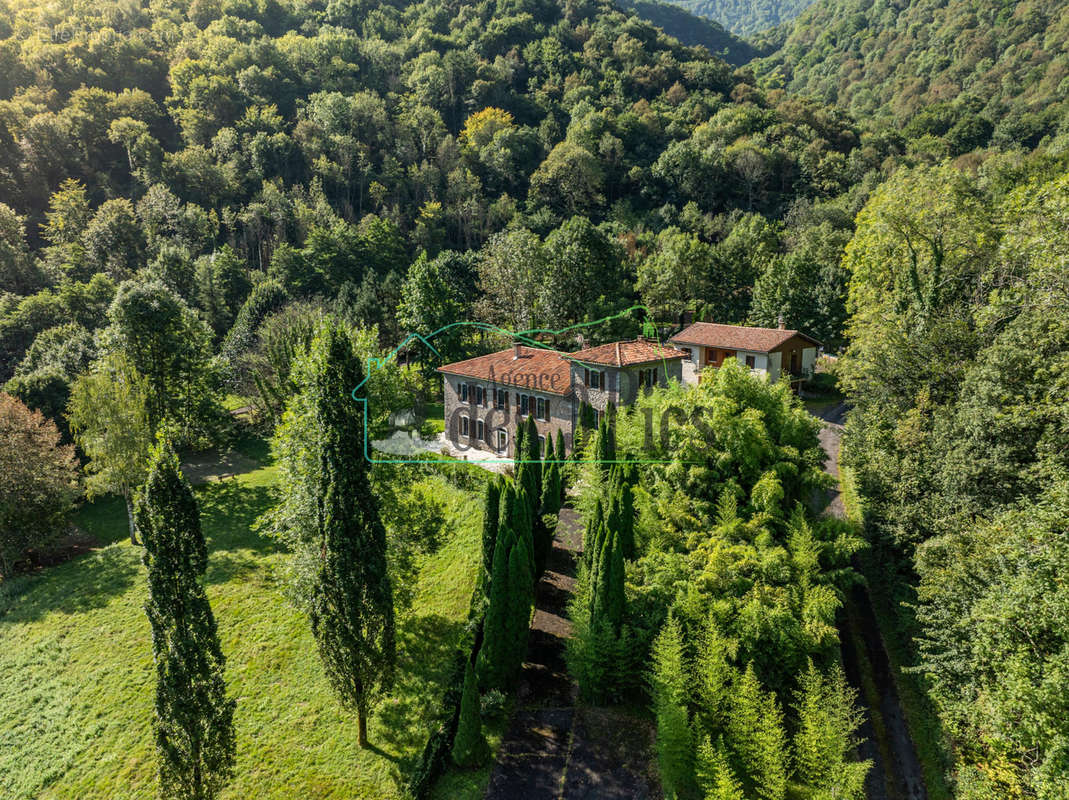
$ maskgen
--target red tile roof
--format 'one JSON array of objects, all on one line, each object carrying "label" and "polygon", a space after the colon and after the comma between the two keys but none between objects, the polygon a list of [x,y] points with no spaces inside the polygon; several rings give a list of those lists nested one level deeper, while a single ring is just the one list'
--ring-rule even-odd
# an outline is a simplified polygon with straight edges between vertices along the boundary
[{"label": "red tile roof", "polygon": [[436,371],[506,385],[512,385],[558,395],[567,395],[571,388],[571,366],[566,354],[557,351],[527,346],[519,346],[520,358],[515,358],[515,350],[511,348],[439,367]]},{"label": "red tile roof", "polygon": [[697,345],[758,352],[771,352],[794,336],[798,336],[818,346],[820,344],[815,339],[796,330],[739,326],[702,322],[695,322],[669,340],[678,345]]},{"label": "red tile roof", "polygon": [[684,358],[685,354],[680,350],[643,339],[638,339],[631,341],[620,341],[589,348],[570,354],[569,358],[576,361],[621,367],[655,362],[664,359],[673,359]]}]

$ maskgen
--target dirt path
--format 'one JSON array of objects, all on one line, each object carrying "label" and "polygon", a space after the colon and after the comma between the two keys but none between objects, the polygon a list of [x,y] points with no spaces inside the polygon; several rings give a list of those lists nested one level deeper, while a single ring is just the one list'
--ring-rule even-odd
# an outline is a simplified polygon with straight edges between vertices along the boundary
[{"label": "dirt path", "polygon": [[[899,700],[892,668],[879,632],[876,618],[866,588],[856,585],[848,601],[840,626],[844,670],[848,680],[858,691],[865,716],[859,733],[863,739],[857,751],[860,759],[871,759],[873,764],[866,781],[867,800],[927,800],[927,794],[920,765]],[[819,437],[826,454],[825,470],[839,481],[838,456],[846,409],[843,403],[817,415],[825,422]],[[840,518],[846,517],[838,482],[828,497],[824,513]],[[871,683],[866,691],[863,662],[868,664]]]},{"label": "dirt path", "polygon": [[573,593],[578,559],[582,550],[581,518],[572,509],[564,508],[545,573],[537,586],[536,603],[518,694],[518,708],[503,739],[485,796],[489,800],[639,800],[654,796],[647,775],[652,736],[648,725],[638,725],[625,712],[576,706],[577,688],[567,671],[564,648],[573,628],[567,616],[567,605]]}]

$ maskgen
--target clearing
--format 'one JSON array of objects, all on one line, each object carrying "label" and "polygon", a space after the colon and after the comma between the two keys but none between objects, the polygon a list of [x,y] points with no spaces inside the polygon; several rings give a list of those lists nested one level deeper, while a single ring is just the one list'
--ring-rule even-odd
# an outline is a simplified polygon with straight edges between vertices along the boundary
[{"label": "clearing", "polygon": [[[234,777],[221,798],[399,798],[399,784],[423,746],[465,620],[479,557],[481,498],[452,486],[441,474],[420,477],[446,505],[446,522],[439,550],[421,560],[412,608],[398,619],[399,664],[396,688],[375,708],[368,731],[373,748],[361,751],[356,744],[355,719],[340,707],[326,684],[306,618],[284,600],[277,576],[284,554],[269,540],[252,531],[252,522],[269,506],[277,469],[257,464],[254,452],[223,467],[222,474],[245,471],[196,489],[210,559],[205,579],[227,661],[226,678],[230,695],[236,699],[237,762]],[[152,732],[154,681],[149,627],[143,608],[146,592],[140,549],[129,545],[122,501],[109,499],[83,507],[74,521],[103,546],[69,562],[6,582],[0,591],[0,795],[4,800],[122,798],[151,800],[155,795],[155,760]]]}]

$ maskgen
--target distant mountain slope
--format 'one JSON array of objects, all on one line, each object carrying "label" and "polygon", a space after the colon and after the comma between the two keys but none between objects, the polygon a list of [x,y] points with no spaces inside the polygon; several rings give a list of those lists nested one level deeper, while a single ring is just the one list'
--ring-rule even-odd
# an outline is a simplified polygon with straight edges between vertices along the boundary
[{"label": "distant mountain slope", "polygon": [[758,54],[754,47],[729,32],[718,22],[690,12],[683,3],[671,4],[657,0],[619,0],[618,5],[661,29],[687,46],[703,46],[732,65],[739,66],[748,62]]},{"label": "distant mountain slope", "polygon": [[697,16],[717,21],[732,32],[740,36],[751,36],[792,20],[799,16],[815,0],[669,0],[674,4],[686,9]]},{"label": "distant mountain slope", "polygon": [[999,144],[1033,146],[1043,137],[1069,124],[1065,117],[1069,87],[1069,7],[1064,0],[913,0],[821,0],[796,20],[780,50],[754,65],[767,82],[847,107],[859,117],[876,116],[912,123],[912,134],[943,136],[959,125],[963,149],[971,140],[984,145],[985,133]]}]

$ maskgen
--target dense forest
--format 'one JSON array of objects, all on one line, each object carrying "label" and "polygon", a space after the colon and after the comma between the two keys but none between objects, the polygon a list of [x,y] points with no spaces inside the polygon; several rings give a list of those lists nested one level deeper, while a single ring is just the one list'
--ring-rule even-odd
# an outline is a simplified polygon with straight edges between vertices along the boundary
[{"label": "dense forest", "polygon": [[991,144],[1004,148],[1033,148],[1045,138],[1067,134],[1066,80],[1069,70],[1065,46],[1069,29],[1064,3],[1053,0],[1014,3],[979,0],[924,1],[892,3],[863,0],[828,0],[814,5],[789,27],[783,46],[755,67],[767,82],[847,108],[859,118],[876,117],[896,122],[921,152],[930,151],[933,157],[957,156]]},{"label": "dense forest", "polygon": [[797,17],[812,4],[814,0],[671,0],[675,4],[686,9],[695,15],[716,21],[732,32],[740,36],[754,36],[791,21]]},{"label": "dense forest", "polygon": [[[585,524],[567,660],[583,703],[648,709],[666,797],[729,799],[862,798],[868,763],[856,759],[861,700],[843,676],[839,625],[852,590],[868,585],[905,652],[898,679],[914,681],[934,713],[940,777],[961,800],[1064,800],[1069,780],[1069,596],[1064,583],[1069,512],[1069,135],[1067,17],[1059,3],[946,2],[680,3],[752,41],[658,2],[206,0],[0,2],[0,621],[36,590],[35,557],[64,536],[72,512],[95,514],[111,499],[148,593],[126,603],[151,624],[159,782],[164,797],[257,795],[264,777],[241,763],[250,725],[227,680],[234,598],[205,588],[210,548],[235,515],[271,561],[262,584],[300,614],[323,693],[356,718],[360,750],[391,721],[390,691],[423,714],[395,776],[348,796],[375,796],[390,779],[423,797],[446,766],[485,766],[491,751],[482,728],[516,687],[536,588],[566,499]],[[726,366],[694,386],[652,389],[635,407],[582,415],[577,461],[530,430],[517,438],[528,462],[500,479],[470,464],[454,471],[373,469],[358,455],[365,439],[393,432],[393,413],[441,400],[441,381],[424,363],[373,371],[367,379],[375,410],[365,417],[348,398],[369,359],[389,353],[405,335],[472,318],[518,331],[612,320],[583,330],[593,343],[635,336],[644,320],[669,333],[683,318],[803,330],[832,355],[809,391],[831,391],[849,407],[840,460],[852,518],[817,516],[811,501],[829,488],[816,420],[789,389]],[[474,576],[454,591],[442,652],[414,658],[410,608],[420,597],[417,574],[444,551],[449,574]],[[191,489],[180,458],[251,438],[272,454],[254,487]],[[504,347],[495,336],[459,333],[435,341],[447,361]],[[688,414],[649,450],[645,419],[667,419],[672,408]],[[43,788],[34,759],[10,784],[29,798]],[[433,662],[443,675],[414,679],[413,661]],[[643,454],[654,463],[606,466]],[[198,762],[175,741],[194,739]]]}]

